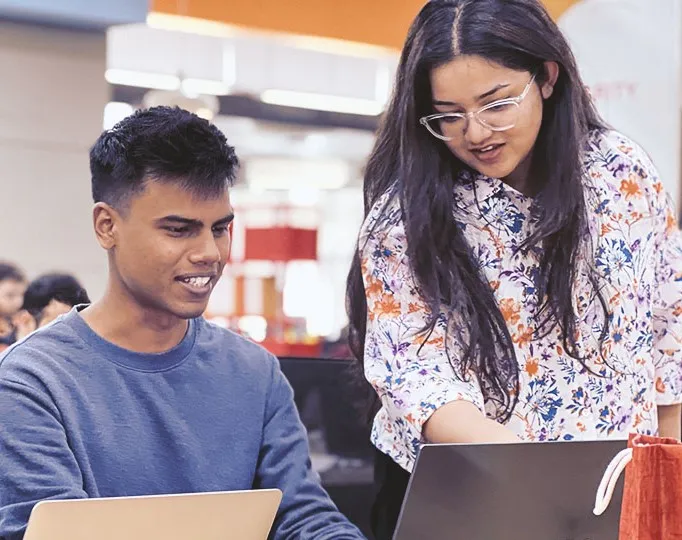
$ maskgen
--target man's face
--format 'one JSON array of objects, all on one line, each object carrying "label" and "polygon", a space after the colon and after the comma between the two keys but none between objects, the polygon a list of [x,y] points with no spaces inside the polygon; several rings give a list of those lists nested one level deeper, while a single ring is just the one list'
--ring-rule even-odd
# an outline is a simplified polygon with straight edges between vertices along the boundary
[{"label": "man's face", "polygon": [[71,310],[73,306],[60,301],[53,298],[41,312],[37,324],[38,327],[43,327],[51,322],[61,315],[68,313]]},{"label": "man's face", "polygon": [[177,184],[149,181],[143,193],[133,196],[125,212],[120,213],[112,211],[112,224],[107,246],[112,262],[112,279],[118,280],[122,290],[142,309],[183,319],[198,317],[205,311],[210,294],[221,275],[230,250],[233,213],[227,188],[221,195],[207,199],[194,197]]}]

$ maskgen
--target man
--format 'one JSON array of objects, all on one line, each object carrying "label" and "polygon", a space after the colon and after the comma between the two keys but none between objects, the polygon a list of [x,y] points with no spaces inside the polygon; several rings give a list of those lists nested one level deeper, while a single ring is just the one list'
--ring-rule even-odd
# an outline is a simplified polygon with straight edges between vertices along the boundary
[{"label": "man", "polygon": [[44,499],[96,497],[267,488],[280,488],[284,495],[272,532],[275,539],[361,539],[363,535],[338,512],[311,472],[306,436],[296,411],[291,390],[274,357],[255,344],[202,320],[210,293],[220,277],[230,249],[233,214],[227,186],[234,178],[238,159],[217,128],[187,111],[161,107],[135,113],[99,138],[90,153],[95,235],[109,258],[109,280],[103,299],[87,307],[80,306],[8,350],[0,361],[0,539],[21,539],[33,504]]},{"label": "man", "polygon": [[43,274],[30,282],[24,294],[22,310],[13,318],[16,329],[17,339],[21,339],[36,329],[45,326],[61,315],[67,313],[76,305],[91,303],[86,291],[76,278],[69,274],[57,273]]}]

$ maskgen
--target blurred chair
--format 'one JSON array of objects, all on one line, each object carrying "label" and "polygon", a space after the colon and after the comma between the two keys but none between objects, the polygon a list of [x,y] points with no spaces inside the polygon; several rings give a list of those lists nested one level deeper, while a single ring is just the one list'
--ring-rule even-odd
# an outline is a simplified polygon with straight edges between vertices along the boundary
[{"label": "blurred chair", "polygon": [[341,511],[370,538],[370,514],[375,495],[374,482],[374,451],[370,439],[370,426],[367,420],[367,408],[370,404],[371,388],[356,371],[353,361],[322,358],[303,358],[281,357],[280,361],[283,372],[294,389],[296,403],[309,437],[313,467],[319,475],[323,485]]}]

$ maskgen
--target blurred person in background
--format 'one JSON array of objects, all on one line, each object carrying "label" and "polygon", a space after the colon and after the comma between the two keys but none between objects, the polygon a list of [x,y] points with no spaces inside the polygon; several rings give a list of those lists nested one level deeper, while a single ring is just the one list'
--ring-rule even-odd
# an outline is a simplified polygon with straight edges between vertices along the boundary
[{"label": "blurred person in background", "polygon": [[631,431],[680,438],[682,381],[682,245],[673,207],[646,152],[625,136],[607,127],[598,114],[582,82],[569,44],[538,0],[434,0],[427,2],[412,24],[402,53],[393,94],[366,169],[364,187],[366,215],[348,285],[352,346],[380,400],[371,438],[378,450],[377,473],[381,486],[374,513],[378,539],[390,537],[420,444],[626,439]]},{"label": "blurred person in background", "polygon": [[26,278],[22,271],[15,265],[7,262],[0,262],[0,350],[2,350],[16,341],[17,335],[14,318],[19,312],[21,308],[27,284]]},{"label": "blurred person in background", "polygon": [[[0,359],[0,450],[0,539],[21,540],[33,507],[41,500],[108,497],[278,488],[283,494],[270,537],[274,540],[361,540],[365,536],[336,509],[312,469],[306,434],[295,407],[292,390],[282,372],[277,358],[258,345],[202,318],[211,293],[221,276],[231,248],[231,225],[234,215],[229,192],[239,164],[233,148],[215,126],[193,114],[177,108],[157,107],[136,112],[99,137],[90,153],[94,232],[108,259],[109,270],[106,291],[97,302],[73,310],[10,348]],[[197,537],[202,537],[202,523],[196,523]]]},{"label": "blurred person in background", "polygon": [[13,318],[17,331],[17,339],[21,339],[36,329],[44,326],[51,322],[59,316],[68,313],[75,305],[89,304],[90,300],[86,291],[76,278],[69,274],[59,273],[51,273],[40,276],[29,283],[24,295],[22,310]]}]

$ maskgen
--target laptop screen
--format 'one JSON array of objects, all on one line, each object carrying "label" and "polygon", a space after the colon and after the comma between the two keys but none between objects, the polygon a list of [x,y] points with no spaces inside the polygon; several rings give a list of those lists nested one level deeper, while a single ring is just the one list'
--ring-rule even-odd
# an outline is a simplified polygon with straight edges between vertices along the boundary
[{"label": "laptop screen", "polygon": [[622,479],[618,485],[609,509],[599,517],[593,514],[596,493],[603,474],[613,457],[627,445],[627,441],[594,441],[468,445],[425,445],[419,454],[402,509],[395,540],[411,540],[415,538],[485,540],[504,538],[510,540],[542,539],[547,540],[616,540],[618,536],[620,505],[622,498]]}]

